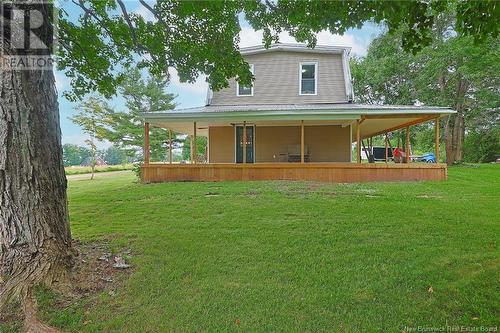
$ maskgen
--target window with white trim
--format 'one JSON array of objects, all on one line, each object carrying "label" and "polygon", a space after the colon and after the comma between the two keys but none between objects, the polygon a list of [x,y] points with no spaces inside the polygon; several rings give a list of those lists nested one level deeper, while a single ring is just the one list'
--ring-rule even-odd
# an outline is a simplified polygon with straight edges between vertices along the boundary
[{"label": "window with white trim", "polygon": [[299,93],[301,95],[316,95],[317,93],[317,62],[301,62],[300,67],[299,80],[300,78]]},{"label": "window with white trim", "polygon": [[[236,92],[237,96],[253,96],[253,84],[249,86],[240,85],[238,81],[237,83]],[[254,74],[254,66],[253,64],[249,64],[251,73]]]}]

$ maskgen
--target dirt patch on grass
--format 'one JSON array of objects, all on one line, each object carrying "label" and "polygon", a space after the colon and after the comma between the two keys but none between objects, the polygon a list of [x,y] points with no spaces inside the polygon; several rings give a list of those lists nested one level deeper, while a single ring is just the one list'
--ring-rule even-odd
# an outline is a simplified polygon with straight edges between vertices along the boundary
[{"label": "dirt patch on grass", "polygon": [[41,319],[53,326],[61,328],[70,328],[75,331],[80,327],[91,323],[86,317],[89,308],[96,304],[101,294],[105,293],[111,297],[117,295],[125,280],[133,271],[130,261],[133,255],[130,247],[112,251],[109,242],[105,240],[96,242],[84,243],[74,240],[73,245],[78,252],[71,276],[71,285],[69,289],[64,286],[39,290],[37,297],[39,305],[39,314]]},{"label": "dirt patch on grass", "polygon": [[253,189],[251,189],[246,192],[246,196],[248,196],[250,198],[257,198],[260,193],[257,191]]},{"label": "dirt patch on grass", "polygon": [[128,263],[132,256],[132,252],[130,248],[123,249],[115,253],[112,253],[107,242],[81,243],[75,240],[74,245],[78,252],[78,256],[72,274],[73,290],[80,295],[86,295],[117,287],[120,281],[131,272],[132,268]]}]

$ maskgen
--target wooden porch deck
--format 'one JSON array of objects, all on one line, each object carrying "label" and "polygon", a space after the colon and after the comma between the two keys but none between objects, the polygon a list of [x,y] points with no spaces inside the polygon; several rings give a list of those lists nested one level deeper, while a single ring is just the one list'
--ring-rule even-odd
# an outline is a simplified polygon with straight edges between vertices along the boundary
[{"label": "wooden porch deck", "polygon": [[447,164],[410,163],[406,164],[383,163],[369,164],[347,163],[266,163],[244,164],[173,164],[151,163],[141,165],[141,180],[145,183],[151,183],[173,181],[236,181],[259,180],[302,180],[345,183],[358,182],[410,181],[429,180],[447,180]]}]

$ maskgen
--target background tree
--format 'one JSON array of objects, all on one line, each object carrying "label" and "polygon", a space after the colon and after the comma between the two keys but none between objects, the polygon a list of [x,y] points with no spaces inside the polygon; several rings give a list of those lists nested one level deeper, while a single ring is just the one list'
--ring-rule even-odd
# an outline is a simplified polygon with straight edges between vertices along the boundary
[{"label": "background tree", "polygon": [[123,164],[131,162],[131,160],[126,151],[114,145],[102,151],[101,150],[101,155],[106,163],[109,165],[116,165]]},{"label": "background tree", "polygon": [[[454,16],[449,14],[438,21],[433,33],[433,43],[416,54],[405,52],[401,44],[398,33],[392,34],[384,33],[372,42],[365,58],[352,60],[352,69],[356,98],[358,102],[376,104],[414,104],[423,103],[428,105],[447,106],[457,110],[457,114],[450,116],[443,121],[445,127],[446,159],[448,164],[463,160],[463,145],[466,132],[481,128],[490,130],[498,126],[500,101],[500,79],[497,73],[500,71],[500,47],[498,39],[489,39],[481,43],[475,43],[471,37],[458,36],[452,31]],[[426,141],[424,147],[428,145],[429,134],[432,130],[429,124],[419,125],[420,138]]]},{"label": "background tree", "polygon": [[[77,19],[70,17],[65,10],[60,11],[58,38],[61,46],[58,56],[58,66],[71,80],[72,91],[66,93],[68,98],[77,99],[88,93],[97,91],[107,97],[113,95],[124,78],[123,70],[137,65],[150,71],[154,76],[169,79],[168,67],[176,68],[181,80],[192,82],[203,72],[213,90],[228,86],[228,78],[237,77],[244,84],[251,83],[252,76],[248,65],[238,52],[239,17],[243,14],[254,29],[263,29],[265,45],[269,45],[283,29],[300,41],[315,45],[314,33],[324,29],[341,34],[370,20],[380,23],[386,23],[391,31],[403,26],[408,27],[403,36],[403,47],[408,50],[416,50],[430,43],[429,36],[434,19],[446,9],[447,1],[365,1],[361,2],[305,1],[195,1],[158,1],[153,6],[144,0],[139,0],[140,4],[154,16],[155,21],[147,21],[141,16],[130,12],[122,0],[103,0],[81,1],[73,0],[73,4],[80,7],[81,13]],[[66,202],[66,185],[62,156],[57,97],[53,71],[19,71],[8,69],[0,74],[0,195],[10,199],[0,201],[0,275],[5,283],[0,291],[0,308],[12,297],[28,300],[32,284],[64,280],[72,261],[71,241]],[[455,29],[459,35],[471,35],[478,41],[498,35],[498,7],[495,1],[458,1]],[[11,36],[3,34],[2,52],[4,56],[12,53],[10,46],[21,34]],[[47,4],[36,4],[25,0],[34,9],[41,9],[44,20],[52,22],[50,8]],[[3,8],[1,25],[7,25],[11,12],[11,3],[1,2]],[[39,35],[48,38],[51,28],[47,25],[38,31]]]},{"label": "background tree", "polygon": [[424,103],[445,106],[450,106],[458,112],[445,120],[445,131],[446,155],[447,163],[452,164],[463,160],[464,143],[466,130],[475,130],[478,126],[492,128],[499,126],[500,90],[500,78],[498,74],[500,70],[500,44],[498,39],[487,40],[483,43],[475,44],[472,38],[459,36],[446,39],[439,39],[430,47],[425,48],[419,55],[418,60],[422,64],[418,74],[415,78],[415,86],[417,90],[417,98]]},{"label": "background tree", "polygon": [[78,113],[70,119],[82,128],[83,132],[87,134],[89,137],[85,142],[89,147],[91,154],[89,163],[91,168],[91,180],[93,180],[95,172],[95,168],[97,161],[97,151],[96,140],[101,141],[105,139],[107,130],[102,124],[105,124],[109,122],[109,116],[112,112],[112,111],[105,101],[98,97],[93,96],[80,103],[76,109]]},{"label": "background tree", "polygon": [[73,144],[63,144],[63,156],[64,166],[70,166],[81,165],[83,161],[91,156],[91,152],[88,148]]},{"label": "background tree", "polygon": [[[166,92],[168,82],[163,78],[154,77],[148,76],[145,80],[138,69],[134,69],[127,72],[122,82],[118,88],[126,103],[127,111],[121,112],[114,112],[110,114],[110,119],[107,123],[106,139],[128,152],[129,156],[134,156],[142,153],[142,148],[144,141],[144,130],[142,126],[143,120],[141,113],[146,112],[158,112],[171,110],[175,108],[176,104],[174,103],[175,95]],[[162,128],[150,127],[150,139],[151,161],[165,161],[167,157],[167,141],[169,137],[168,131]],[[173,139],[176,147],[180,141],[174,133],[171,133]]]},{"label": "background tree", "polygon": [[[197,160],[198,162],[203,157],[206,161],[207,155],[206,157],[207,149],[207,139],[208,138],[204,137],[197,136],[196,140]],[[185,161],[189,161],[191,157],[191,138],[190,136],[186,136],[182,143],[182,159]]]},{"label": "background tree", "polygon": [[475,128],[468,131],[467,134],[464,146],[464,159],[468,162],[478,162],[482,163],[487,162],[495,162],[500,155],[500,126],[497,126],[491,129],[487,129]]}]

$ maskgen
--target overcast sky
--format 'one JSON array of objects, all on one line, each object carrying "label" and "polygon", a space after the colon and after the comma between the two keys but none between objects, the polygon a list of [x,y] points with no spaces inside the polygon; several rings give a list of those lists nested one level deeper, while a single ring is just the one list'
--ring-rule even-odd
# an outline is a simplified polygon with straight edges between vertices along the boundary
[{"label": "overcast sky", "polygon": [[[325,31],[318,33],[318,45],[327,45],[348,46],[352,47],[352,54],[362,56],[366,54],[367,47],[372,39],[379,33],[380,29],[376,26],[372,24],[365,24],[361,29],[349,30],[343,35],[334,35]],[[68,101],[61,95],[64,91],[70,89],[69,80],[62,72],[56,71],[56,83],[59,95],[62,136],[63,143],[70,143],[82,145],[87,137],[77,125],[73,124],[69,118],[75,113],[75,104]],[[181,83],[176,73],[175,69],[171,69],[172,79],[167,91],[178,95],[176,101],[179,108],[186,108],[190,107],[203,106],[205,101],[207,90],[207,85],[205,81],[205,77],[201,77],[193,84]],[[245,21],[242,21],[242,30],[240,33],[240,47],[253,46],[262,44],[262,32],[253,30]],[[132,10],[151,20],[150,13],[141,6],[136,1],[131,1],[126,3]],[[120,98],[114,98],[108,102],[117,110],[125,110],[123,102]],[[284,33],[280,35],[280,42],[291,43],[297,42],[287,34]],[[67,2],[62,2],[65,9],[69,11],[70,15],[78,15],[78,9],[65,6],[72,6]],[[108,147],[111,144],[104,142],[99,144],[100,148]]]}]

